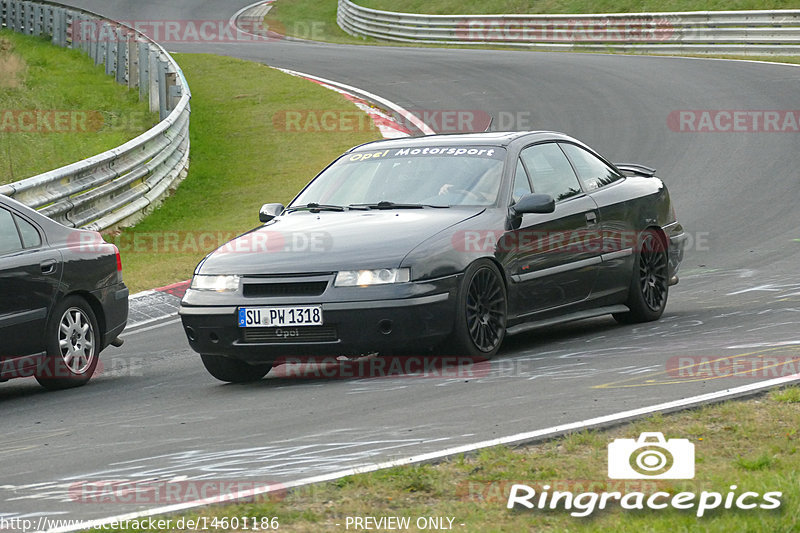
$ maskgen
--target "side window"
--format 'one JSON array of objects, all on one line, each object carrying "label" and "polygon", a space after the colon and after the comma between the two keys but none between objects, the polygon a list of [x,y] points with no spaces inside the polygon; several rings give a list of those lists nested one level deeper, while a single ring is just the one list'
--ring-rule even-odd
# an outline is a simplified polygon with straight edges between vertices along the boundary
[{"label": "side window", "polygon": [[4,254],[22,249],[22,246],[18,232],[11,213],[4,209],[0,208],[0,254]]},{"label": "side window", "polygon": [[522,163],[522,160],[518,158],[515,173],[513,193],[513,202],[516,203],[523,196],[532,192],[531,189],[527,173]]},{"label": "side window", "polygon": [[548,143],[531,146],[521,151],[521,157],[530,174],[534,193],[549,194],[557,201],[565,200],[582,192],[579,182],[568,160],[556,143]]},{"label": "side window", "polygon": [[573,164],[581,180],[588,191],[592,191],[598,189],[622,178],[622,176],[616,172],[602,161],[592,154],[580,147],[566,143],[560,144]]},{"label": "side window", "polygon": [[33,225],[20,217],[15,215],[14,218],[17,224],[21,238],[23,247],[26,248],[35,248],[40,246],[42,241],[39,233]]}]

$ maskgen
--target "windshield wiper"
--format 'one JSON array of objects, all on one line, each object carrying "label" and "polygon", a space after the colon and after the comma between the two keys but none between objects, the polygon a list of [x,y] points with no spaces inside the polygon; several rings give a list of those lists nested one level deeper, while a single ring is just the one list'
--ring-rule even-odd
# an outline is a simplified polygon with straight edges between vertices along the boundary
[{"label": "windshield wiper", "polygon": [[444,208],[450,207],[445,205],[418,204],[404,203],[397,203],[389,201],[382,201],[375,203],[351,204],[348,207],[364,207],[370,209],[420,209],[425,207]]},{"label": "windshield wiper", "polygon": [[337,205],[320,204],[315,202],[313,202],[303,205],[295,206],[291,206],[286,209],[287,212],[298,210],[306,209],[312,212],[329,211],[336,211],[338,212],[345,211],[347,208]]}]

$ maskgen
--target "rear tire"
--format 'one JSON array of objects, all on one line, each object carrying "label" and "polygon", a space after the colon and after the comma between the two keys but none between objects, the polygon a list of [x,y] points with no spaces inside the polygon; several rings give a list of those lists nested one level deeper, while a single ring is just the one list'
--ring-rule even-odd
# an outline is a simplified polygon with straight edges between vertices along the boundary
[{"label": "rear tire", "polygon": [[239,360],[216,355],[205,354],[201,354],[202,362],[209,373],[218,380],[233,383],[244,383],[256,381],[262,379],[271,369],[273,365],[272,363],[253,365]]},{"label": "rear tire", "polygon": [[458,356],[478,357],[488,359],[496,355],[505,336],[507,316],[507,294],[504,281],[498,268],[491,260],[481,259],[471,264],[466,270],[456,300],[456,318],[453,333],[442,346],[443,352]]},{"label": "rear tire", "polygon": [[102,337],[94,312],[87,302],[79,296],[69,296],[54,308],[46,331],[47,341],[47,354],[37,369],[35,376],[40,385],[52,391],[85,385],[91,378],[98,364],[101,347]]},{"label": "rear tire", "polygon": [[637,242],[637,250],[634,256],[634,265],[627,303],[630,311],[625,313],[616,313],[612,316],[620,323],[626,324],[653,321],[661,317],[665,309],[668,296],[669,283],[668,276],[668,260],[666,248],[663,240],[659,234],[652,230],[645,230],[640,236]]}]

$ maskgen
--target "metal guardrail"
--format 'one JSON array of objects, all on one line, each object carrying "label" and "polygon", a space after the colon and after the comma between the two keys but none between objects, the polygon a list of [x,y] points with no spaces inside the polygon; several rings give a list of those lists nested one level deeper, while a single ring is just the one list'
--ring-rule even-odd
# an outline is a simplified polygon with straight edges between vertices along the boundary
[{"label": "metal guardrail", "polygon": [[143,34],[123,24],[84,10],[44,1],[0,0],[0,26],[28,35],[51,36],[52,43],[59,46],[83,50],[120,83],[139,90],[140,99],[148,99],[151,112],[159,112],[161,121],[153,128],[121,146],[84,160],[20,181],[0,186],[0,193],[14,198],[67,226],[99,230],[133,224],[158,205],[165,195],[185,177],[188,168],[189,142],[190,90],[180,67],[162,47]]},{"label": "metal guardrail", "polygon": [[339,26],[350,35],[388,41],[440,44],[500,45],[541,50],[610,51],[653,53],[771,55],[800,55],[800,10],[752,11],[720,11],[583,15],[429,15],[389,12],[361,7],[349,0],[339,0],[337,18]]}]

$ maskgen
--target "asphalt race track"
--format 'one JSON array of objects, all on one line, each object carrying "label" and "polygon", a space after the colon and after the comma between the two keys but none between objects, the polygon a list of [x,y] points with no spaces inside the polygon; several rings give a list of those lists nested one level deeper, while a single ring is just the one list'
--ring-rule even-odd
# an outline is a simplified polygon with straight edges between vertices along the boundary
[{"label": "asphalt race track", "polygon": [[[86,504],[69,491],[84,480],[219,479],[284,482],[367,463],[408,456],[577,421],[753,383],[755,377],[694,378],[669,372],[679,357],[727,358],[745,354],[800,358],[800,214],[798,203],[800,132],[679,132],[667,126],[670,112],[684,110],[796,110],[800,68],[782,65],[696,59],[507,51],[342,46],[305,42],[276,41],[258,44],[217,44],[166,46],[171,51],[200,51],[234,56],[325,77],[375,93],[411,110],[479,110],[515,119],[512,128],[553,129],[578,137],[619,163],[636,162],[655,167],[670,188],[680,221],[692,236],[678,286],[672,288],[666,314],[658,323],[623,327],[606,317],[508,338],[500,355],[476,375],[447,378],[291,379],[274,375],[252,385],[223,385],[208,375],[173,317],[126,332],[124,347],[103,353],[104,371],[83,389],[48,394],[31,378],[1,384],[3,461],[0,470],[0,515],[90,519],[160,506],[163,502]],[[118,19],[226,19],[249,2],[88,0],[68,2]],[[760,373],[762,381],[783,374],[784,367],[775,366]]]}]

